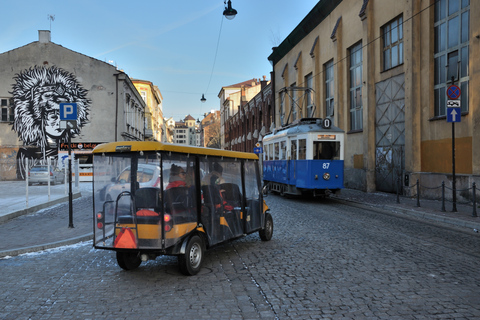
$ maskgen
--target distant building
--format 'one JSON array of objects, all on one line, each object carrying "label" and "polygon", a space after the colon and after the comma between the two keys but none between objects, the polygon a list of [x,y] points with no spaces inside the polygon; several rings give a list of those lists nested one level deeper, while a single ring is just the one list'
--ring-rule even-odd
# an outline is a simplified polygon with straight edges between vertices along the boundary
[{"label": "distant building", "polygon": [[195,146],[197,142],[196,137],[196,121],[191,115],[187,115],[185,118],[177,122],[171,118],[166,121],[168,130],[171,132],[172,136],[171,143],[181,144]]},{"label": "distant building", "polygon": [[252,152],[255,146],[270,129],[274,115],[272,86],[264,75],[263,80],[255,79],[250,80],[234,85],[223,87],[219,94],[221,106],[221,124],[222,148],[229,150]]},{"label": "distant building", "polygon": [[150,140],[157,141],[161,142],[163,138],[165,127],[163,123],[163,108],[162,106],[163,98],[159,89],[156,85],[155,87],[152,82],[144,80],[132,79],[132,82],[137,89],[147,106],[147,110],[145,110],[145,140]]},{"label": "distant building", "polygon": [[221,119],[219,110],[213,110],[209,113],[204,115],[204,119],[202,119],[201,124],[200,136],[201,146],[220,149],[221,147],[221,139],[222,141],[221,132]]}]

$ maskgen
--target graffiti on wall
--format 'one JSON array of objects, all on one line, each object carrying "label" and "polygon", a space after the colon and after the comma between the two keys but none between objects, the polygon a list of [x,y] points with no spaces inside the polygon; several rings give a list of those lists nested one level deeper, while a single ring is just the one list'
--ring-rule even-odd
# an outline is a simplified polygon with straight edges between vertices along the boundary
[{"label": "graffiti on wall", "polygon": [[[68,142],[69,137],[76,137],[88,122],[88,118],[91,101],[87,97],[88,90],[84,89],[78,82],[74,74],[57,67],[42,67],[36,66],[18,73],[14,77],[15,82],[12,86],[13,90],[10,92],[13,96],[15,109],[14,114],[14,120],[12,129],[16,132],[19,138],[23,143],[23,148],[19,149],[17,157],[17,174],[18,178],[24,178],[25,166],[25,159],[29,159],[29,167],[39,163],[45,163],[47,158],[56,156],[61,142]],[[73,103],[77,103],[77,128],[68,130],[60,129],[60,103]]]},{"label": "graffiti on wall", "polygon": [[18,148],[4,147],[6,148],[0,148],[0,181],[5,180],[11,180],[16,178],[16,164],[17,152]]}]

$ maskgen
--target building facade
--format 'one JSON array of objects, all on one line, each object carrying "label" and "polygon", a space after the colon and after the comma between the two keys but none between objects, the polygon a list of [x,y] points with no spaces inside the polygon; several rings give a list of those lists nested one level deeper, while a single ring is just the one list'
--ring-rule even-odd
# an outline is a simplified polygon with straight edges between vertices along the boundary
[{"label": "building facade", "polygon": [[[345,141],[345,186],[370,192],[376,190],[393,192],[402,187],[406,193],[417,179],[426,187],[439,187],[442,181],[451,188],[453,179],[452,134],[453,126],[455,137],[455,167],[457,188],[470,188],[473,182],[480,183],[480,128],[479,95],[476,89],[480,83],[479,63],[480,23],[473,13],[480,12],[480,2],[467,0],[427,0],[409,1],[387,0],[333,0],[320,1],[268,58],[273,64],[273,83],[276,129],[298,118],[312,116],[332,119],[333,123],[347,133]],[[446,120],[451,120],[451,109],[447,108],[447,89],[454,84],[462,90],[457,103],[461,105],[454,125]]]},{"label": "building facade", "polygon": [[132,79],[132,81],[137,90],[146,104],[147,108],[145,112],[145,139],[149,140],[162,142],[163,137],[165,128],[163,121],[163,98],[160,91],[158,87],[152,84],[152,82],[144,80]]},{"label": "building facade", "polygon": [[209,114],[205,113],[204,118],[200,123],[200,128],[199,133],[200,137],[200,146],[221,149],[222,136],[221,135],[221,119],[219,110],[212,110]]},{"label": "building facade", "polygon": [[252,152],[255,145],[270,129],[274,114],[273,103],[272,88],[269,82],[264,75],[263,80],[255,79],[250,80],[231,86],[223,87],[219,94],[221,108],[220,112],[221,122],[222,148],[229,150]]},{"label": "building facade", "polygon": [[197,129],[196,121],[191,115],[187,115],[185,118],[180,121],[175,121],[171,118],[165,120],[167,128],[167,136],[171,137],[170,143],[181,144],[193,146],[197,145],[197,139],[196,135]]},{"label": "building facade", "polygon": [[[61,146],[66,144],[69,139],[85,153],[90,152],[97,143],[130,140],[144,140],[144,117],[145,103],[133,84],[128,75],[109,64],[73,51],[51,42],[50,31],[39,31],[39,40],[13,50],[0,54],[0,101],[2,117],[0,123],[0,179],[5,180],[9,179],[24,178],[27,159],[29,167],[37,163],[45,162],[48,157],[52,157],[55,162]],[[60,103],[77,103],[77,120],[72,121],[73,129],[66,129],[60,121]]]}]

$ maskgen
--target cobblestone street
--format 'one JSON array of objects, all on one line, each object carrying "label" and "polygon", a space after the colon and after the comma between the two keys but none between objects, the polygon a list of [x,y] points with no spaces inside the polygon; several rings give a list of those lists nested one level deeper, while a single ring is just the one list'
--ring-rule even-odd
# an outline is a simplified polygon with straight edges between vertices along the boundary
[{"label": "cobblestone street", "polygon": [[480,277],[477,271],[480,260],[480,237],[476,234],[469,234],[437,226],[340,204],[332,200],[287,199],[272,195],[267,200],[274,218],[274,235],[271,241],[263,242],[254,234],[209,250],[202,271],[197,276],[187,277],[179,273],[176,257],[161,257],[143,264],[134,272],[126,272],[118,267],[114,252],[93,249],[90,242],[40,252],[1,259],[2,281],[0,285],[0,318],[5,319],[319,319],[422,319],[443,318],[470,319],[480,317],[480,299],[478,292]]}]

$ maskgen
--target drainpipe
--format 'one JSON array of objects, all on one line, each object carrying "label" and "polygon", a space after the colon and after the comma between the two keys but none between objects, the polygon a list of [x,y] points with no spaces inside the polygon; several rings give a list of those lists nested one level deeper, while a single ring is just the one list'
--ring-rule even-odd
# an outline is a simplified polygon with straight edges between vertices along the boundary
[{"label": "drainpipe", "polygon": [[114,141],[117,142],[117,136],[118,118],[118,102],[119,104],[118,97],[118,85],[119,77],[118,79],[119,73],[114,74],[114,75],[116,79],[116,83],[115,98],[116,101],[115,102],[115,137]]}]

